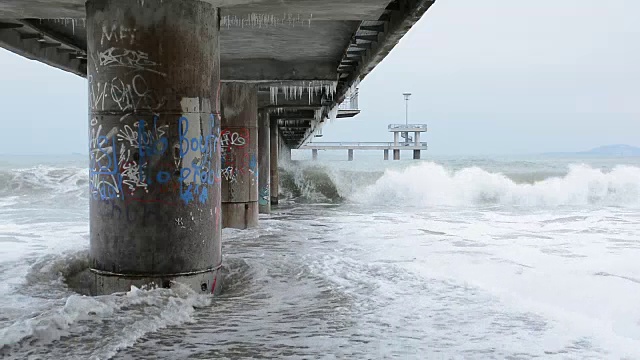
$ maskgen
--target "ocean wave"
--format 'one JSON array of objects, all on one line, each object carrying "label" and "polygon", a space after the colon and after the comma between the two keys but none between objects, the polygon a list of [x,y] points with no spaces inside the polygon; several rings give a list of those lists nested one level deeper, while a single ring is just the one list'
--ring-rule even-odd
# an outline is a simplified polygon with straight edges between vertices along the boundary
[{"label": "ocean wave", "polygon": [[52,193],[58,195],[71,193],[76,194],[80,191],[88,190],[88,172],[86,168],[76,167],[56,167],[43,165],[39,165],[34,167],[17,169],[4,169],[0,170],[0,195],[29,195],[42,192]]},{"label": "ocean wave", "polygon": [[502,173],[491,173],[477,167],[469,167],[454,172],[438,164],[426,162],[400,170],[388,170],[375,183],[360,190],[349,198],[352,202],[379,205],[389,204],[417,206],[445,205],[451,206],[486,205],[494,204],[522,206],[555,206],[574,205],[629,206],[640,205],[640,167],[618,165],[608,172],[585,165],[571,165],[567,174],[563,176],[552,177],[530,183],[518,183]]}]

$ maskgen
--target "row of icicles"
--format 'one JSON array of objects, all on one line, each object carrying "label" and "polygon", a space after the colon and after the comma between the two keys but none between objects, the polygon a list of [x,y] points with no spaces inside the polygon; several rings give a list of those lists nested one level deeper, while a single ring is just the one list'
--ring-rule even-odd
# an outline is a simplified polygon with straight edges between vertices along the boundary
[{"label": "row of icicles", "polygon": [[302,98],[306,89],[308,97],[308,103],[311,104],[315,96],[322,93],[333,99],[337,86],[337,81],[328,82],[318,81],[310,81],[302,85],[274,85],[270,86],[270,99],[272,104],[277,105],[278,94],[283,92],[285,100],[294,100]]},{"label": "row of icicles", "polygon": [[220,25],[227,28],[234,27],[245,27],[258,28],[284,26],[292,27],[299,26],[305,26],[310,27],[313,16],[311,13],[307,18],[299,14],[295,15],[286,13],[281,17],[272,14],[252,13],[242,17],[228,15],[222,16]]}]

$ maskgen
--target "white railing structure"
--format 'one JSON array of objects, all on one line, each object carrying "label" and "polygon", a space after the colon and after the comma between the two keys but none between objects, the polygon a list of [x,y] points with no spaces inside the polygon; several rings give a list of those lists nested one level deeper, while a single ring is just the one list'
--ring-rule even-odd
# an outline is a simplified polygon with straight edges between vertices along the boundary
[{"label": "white railing structure", "polygon": [[[392,150],[394,160],[400,160],[400,150],[413,150],[413,159],[420,159],[422,150],[428,150],[427,142],[420,142],[420,136],[423,132],[427,132],[427,124],[392,124],[388,126],[389,132],[393,132],[394,142],[318,142],[316,143],[312,142],[301,145],[298,149],[308,149],[312,150],[312,156],[314,160],[317,160],[319,150],[348,150],[348,160],[353,160],[353,156],[354,150],[384,150],[384,159],[389,160],[389,151]],[[411,132],[415,133],[413,137],[408,134]],[[400,137],[404,140],[400,142]]]},{"label": "white railing structure", "polygon": [[405,150],[427,150],[427,142],[421,142],[417,144],[413,142],[409,143],[400,143],[396,145],[392,142],[321,142],[315,143],[311,142],[303,145],[298,148],[299,149],[333,150],[349,149],[370,150],[400,149]]},{"label": "white railing structure", "polygon": [[357,89],[351,93],[347,98],[346,96],[344,100],[338,107],[339,110],[359,110],[358,105],[358,89]]},{"label": "white railing structure", "polygon": [[425,124],[390,124],[388,127],[389,131],[412,132],[418,131],[421,132],[426,132],[427,130],[427,125]]}]

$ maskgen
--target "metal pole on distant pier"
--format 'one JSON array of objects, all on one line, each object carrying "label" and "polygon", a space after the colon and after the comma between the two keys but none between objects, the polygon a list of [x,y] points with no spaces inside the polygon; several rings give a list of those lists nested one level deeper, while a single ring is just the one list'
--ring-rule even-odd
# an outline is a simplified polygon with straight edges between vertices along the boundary
[{"label": "metal pole on distant pier", "polygon": [[408,113],[409,101],[411,94],[412,93],[403,93],[406,105],[405,118],[406,125],[408,125]]}]

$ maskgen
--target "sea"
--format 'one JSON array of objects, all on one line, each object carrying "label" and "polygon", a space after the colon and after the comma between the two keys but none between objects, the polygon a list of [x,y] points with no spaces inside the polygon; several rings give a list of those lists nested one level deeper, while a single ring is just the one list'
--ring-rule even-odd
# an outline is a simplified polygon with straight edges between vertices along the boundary
[{"label": "sea", "polygon": [[382,154],[356,154],[355,162],[346,161],[346,153],[331,156],[320,153],[320,161],[310,161],[310,154],[294,153],[294,162],[280,165],[281,204],[268,215],[261,215],[259,228],[248,230],[223,229],[223,260],[225,279],[221,296],[202,296],[179,284],[170,289],[132,288],[129,292],[97,297],[86,296],[89,236],[87,157],[81,156],[0,156],[0,358],[5,359],[531,359],[640,359],[640,158],[615,158],[575,156],[433,156],[424,152],[422,160],[383,161]]}]

